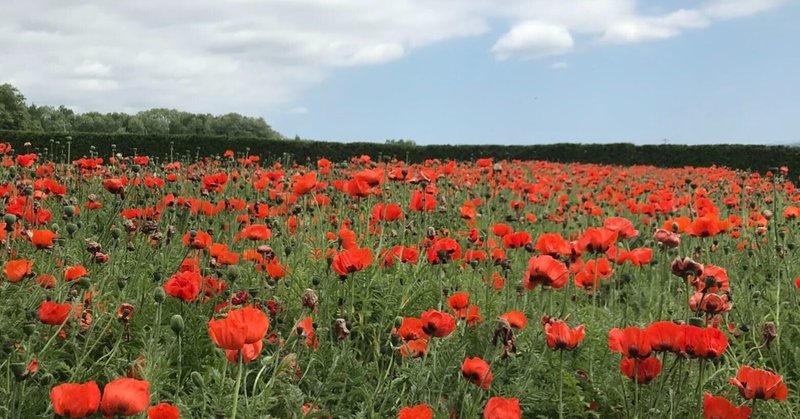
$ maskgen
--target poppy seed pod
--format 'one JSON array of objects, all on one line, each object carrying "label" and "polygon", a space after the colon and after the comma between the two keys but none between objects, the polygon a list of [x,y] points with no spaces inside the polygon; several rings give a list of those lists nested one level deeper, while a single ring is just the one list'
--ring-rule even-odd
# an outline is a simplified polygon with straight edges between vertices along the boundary
[{"label": "poppy seed pod", "polygon": [[161,304],[165,301],[166,295],[166,293],[163,287],[156,287],[153,293],[153,297],[155,301],[157,304]]}]

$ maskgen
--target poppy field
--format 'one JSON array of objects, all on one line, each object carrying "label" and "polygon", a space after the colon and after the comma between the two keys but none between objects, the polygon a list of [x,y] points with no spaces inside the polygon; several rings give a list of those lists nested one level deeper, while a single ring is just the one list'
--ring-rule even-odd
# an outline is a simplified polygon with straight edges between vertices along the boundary
[{"label": "poppy field", "polygon": [[712,166],[671,169],[482,159],[466,162],[430,160],[421,165],[363,155],[342,162],[271,160],[234,150],[213,157],[92,155],[81,157],[0,146],[2,273],[0,280],[0,417],[295,418],[696,418],[798,417],[800,367],[799,250],[800,195],[786,166],[762,174]]}]

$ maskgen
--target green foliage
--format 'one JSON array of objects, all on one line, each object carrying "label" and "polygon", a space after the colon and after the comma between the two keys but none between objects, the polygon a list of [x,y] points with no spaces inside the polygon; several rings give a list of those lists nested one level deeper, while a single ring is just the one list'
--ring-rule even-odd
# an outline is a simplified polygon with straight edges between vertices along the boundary
[{"label": "green foliage", "polygon": [[[489,158],[515,160],[543,160],[557,162],[574,162],[619,165],[650,165],[662,167],[706,166],[715,165],[747,170],[765,171],[784,165],[791,166],[800,160],[800,147],[749,145],[650,145],[638,146],[626,143],[606,144],[553,144],[505,146],[501,145],[438,145],[416,146],[404,142],[370,143],[343,143],[299,140],[295,141],[283,141],[274,137],[236,136],[183,133],[179,135],[114,133],[68,133],[16,131],[0,131],[0,141],[11,143],[19,151],[25,142],[30,142],[33,151],[57,153],[66,148],[67,138],[71,139],[71,157],[87,156],[92,152],[101,156],[109,156],[114,151],[129,155],[135,152],[158,157],[168,156],[172,148],[174,155],[203,156],[221,155],[228,149],[245,150],[252,155],[281,159],[285,154],[294,161],[303,163],[324,157],[334,161],[343,161],[366,153],[376,160],[397,158],[410,162],[422,162],[428,159],[450,159],[460,161],[470,161],[480,158]],[[144,122],[133,118],[134,123],[149,126]],[[234,132],[233,128],[220,128],[216,131],[221,133],[228,129]]]}]

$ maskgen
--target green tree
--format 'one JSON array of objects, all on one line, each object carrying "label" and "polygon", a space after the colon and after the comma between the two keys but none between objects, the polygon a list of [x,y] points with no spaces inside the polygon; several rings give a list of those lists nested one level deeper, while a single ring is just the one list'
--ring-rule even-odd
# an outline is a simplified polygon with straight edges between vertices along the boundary
[{"label": "green tree", "polygon": [[0,129],[19,130],[32,129],[30,117],[25,97],[13,86],[7,83],[0,86]]}]

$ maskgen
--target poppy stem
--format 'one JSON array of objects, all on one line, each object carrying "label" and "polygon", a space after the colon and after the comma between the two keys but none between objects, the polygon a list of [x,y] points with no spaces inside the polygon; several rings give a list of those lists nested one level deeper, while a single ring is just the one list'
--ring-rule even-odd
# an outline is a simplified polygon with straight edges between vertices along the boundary
[{"label": "poppy stem", "polygon": [[638,376],[640,360],[638,358],[634,358],[634,370],[633,374],[634,388],[634,413],[636,418],[640,417],[639,416],[639,378]]},{"label": "poppy stem", "polygon": [[559,395],[558,404],[559,418],[562,419],[564,418],[563,389],[563,379],[564,373],[563,369],[564,349],[560,350],[559,363]]},{"label": "poppy stem", "polygon": [[700,402],[700,406],[702,410],[702,389],[704,373],[705,365],[704,359],[700,358],[699,361],[700,362],[699,371],[698,381],[696,393],[696,397]]},{"label": "poppy stem", "polygon": [[231,419],[235,419],[237,411],[239,394],[242,379],[243,367],[243,358],[242,360],[243,354],[241,348],[239,351],[239,360],[238,362],[239,366],[237,379],[235,384],[233,404],[232,408]]}]

